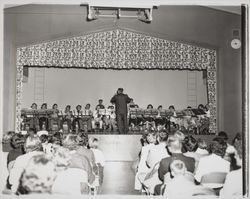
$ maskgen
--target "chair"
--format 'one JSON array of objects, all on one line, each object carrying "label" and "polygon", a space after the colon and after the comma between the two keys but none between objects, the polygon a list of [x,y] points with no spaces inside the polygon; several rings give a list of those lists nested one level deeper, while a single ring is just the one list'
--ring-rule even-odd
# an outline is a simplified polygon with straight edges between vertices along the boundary
[{"label": "chair", "polygon": [[214,190],[216,193],[217,196],[219,192],[222,187],[223,187],[227,173],[225,172],[211,172],[213,173],[209,173],[203,176],[202,176],[201,180],[201,184],[204,186],[214,189]]}]

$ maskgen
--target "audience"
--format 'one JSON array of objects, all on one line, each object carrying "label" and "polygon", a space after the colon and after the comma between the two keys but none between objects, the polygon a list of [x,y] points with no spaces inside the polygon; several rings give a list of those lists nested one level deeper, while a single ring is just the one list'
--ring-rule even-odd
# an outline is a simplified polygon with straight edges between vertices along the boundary
[{"label": "audience", "polygon": [[[196,139],[195,136],[178,131],[172,132],[168,130],[154,131],[147,131],[141,136],[142,146],[139,156],[139,162],[136,169],[135,180],[135,189],[140,191],[142,194],[153,195],[162,195],[170,198],[175,196],[186,197],[198,195],[213,195],[218,194],[223,198],[227,198],[231,196],[242,196],[242,141],[241,134],[237,134],[233,141],[231,146],[228,142],[228,135],[224,132],[219,132],[217,136],[211,141],[209,145],[201,138]],[[105,158],[104,153],[98,148],[99,140],[94,137],[90,137],[83,131],[71,133],[56,132],[52,134],[38,134],[31,128],[27,135],[15,134],[8,134],[12,148],[7,157],[7,164],[9,172],[9,177],[7,180],[7,187],[15,194],[60,194],[75,195],[95,193],[100,195],[104,177]],[[225,175],[225,181],[219,183],[215,182],[209,184],[204,182],[204,176],[214,174],[218,175],[221,174]],[[232,167],[234,159],[237,167]]]}]

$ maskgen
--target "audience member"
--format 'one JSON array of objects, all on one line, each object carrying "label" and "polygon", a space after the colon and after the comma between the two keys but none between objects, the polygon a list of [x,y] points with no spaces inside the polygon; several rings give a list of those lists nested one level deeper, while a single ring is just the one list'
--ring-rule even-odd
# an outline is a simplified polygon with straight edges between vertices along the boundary
[{"label": "audience member", "polygon": [[43,154],[42,149],[42,145],[40,140],[38,136],[36,135],[32,136],[27,137],[27,138],[24,145],[25,154],[18,156],[16,159],[12,169],[10,171],[9,181],[12,186],[11,187],[12,192],[15,194],[19,185],[19,180],[22,173],[26,167],[30,159],[36,155],[41,154]]},{"label": "audience member", "polygon": [[[210,155],[200,158],[200,159],[195,172],[195,180],[196,178],[197,182],[201,182],[202,177],[207,174],[215,172],[219,172],[228,173],[230,170],[230,162],[222,158],[224,157],[227,146],[226,142],[223,140],[218,138],[214,138],[209,147],[209,149]],[[218,188],[216,184],[212,184],[212,187],[210,188]]]},{"label": "audience member", "polygon": [[22,175],[20,178],[20,183],[18,189],[18,194],[50,194],[54,181],[56,177],[55,166],[52,161],[48,158],[47,158],[45,154],[40,154],[32,157],[28,163],[23,171]]},{"label": "audience member", "polygon": [[243,195],[242,190],[243,190],[242,181],[243,181],[242,174],[242,140],[239,139],[234,142],[234,146],[236,150],[235,155],[237,165],[240,167],[239,169],[229,172],[226,177],[224,185],[220,192],[221,199],[222,198],[229,198],[233,196],[241,196]]},{"label": "audience member", "polygon": [[200,195],[215,195],[213,189],[211,189],[201,186],[197,186],[192,179],[188,178],[186,174],[187,170],[186,166],[184,162],[180,160],[173,160],[173,161],[170,165],[170,169],[171,175],[173,178],[165,183],[166,187],[165,189],[162,189],[163,193],[164,196],[168,198],[176,197],[177,196],[182,198],[183,197],[187,198],[188,197]]}]

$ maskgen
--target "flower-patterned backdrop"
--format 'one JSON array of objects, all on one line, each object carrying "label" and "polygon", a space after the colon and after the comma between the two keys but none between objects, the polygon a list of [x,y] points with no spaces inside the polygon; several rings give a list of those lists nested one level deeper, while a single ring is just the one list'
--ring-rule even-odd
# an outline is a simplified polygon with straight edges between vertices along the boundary
[{"label": "flower-patterned backdrop", "polygon": [[169,70],[207,70],[207,76],[208,98],[210,109],[210,133],[216,133],[217,128],[216,121],[217,114],[216,103],[216,50],[210,49],[173,41],[158,38],[135,32],[119,29],[113,30],[98,32],[87,35],[46,42],[28,46],[17,48],[17,82],[16,105],[16,130],[20,131],[21,111],[22,85],[23,73],[23,66],[50,67],[69,67],[88,69],[88,68],[101,69],[118,69],[123,70],[134,69],[149,70],[154,69]]}]

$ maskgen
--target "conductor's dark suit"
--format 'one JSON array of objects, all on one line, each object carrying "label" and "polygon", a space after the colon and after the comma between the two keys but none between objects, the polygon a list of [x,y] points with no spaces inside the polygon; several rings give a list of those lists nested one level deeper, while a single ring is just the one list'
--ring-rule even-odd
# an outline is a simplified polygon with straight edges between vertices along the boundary
[{"label": "conductor's dark suit", "polygon": [[130,101],[131,99],[126,94],[120,93],[121,94],[116,94],[116,95],[112,97],[111,102],[115,104],[116,113],[116,117],[118,128],[120,134],[124,134],[124,133],[128,132],[128,128],[127,113],[127,105]]}]

